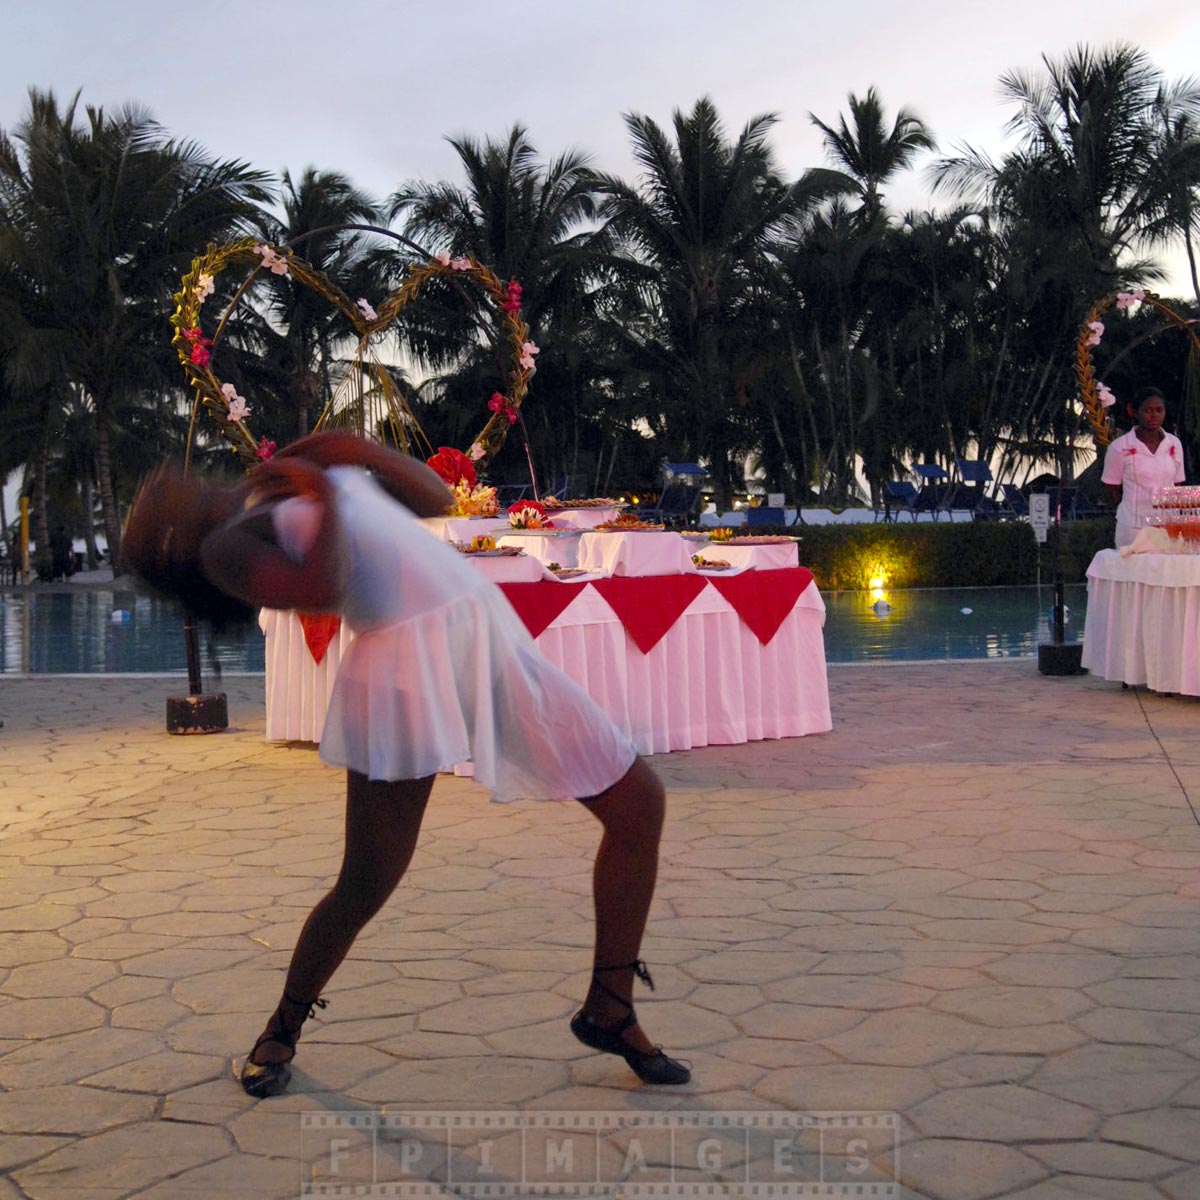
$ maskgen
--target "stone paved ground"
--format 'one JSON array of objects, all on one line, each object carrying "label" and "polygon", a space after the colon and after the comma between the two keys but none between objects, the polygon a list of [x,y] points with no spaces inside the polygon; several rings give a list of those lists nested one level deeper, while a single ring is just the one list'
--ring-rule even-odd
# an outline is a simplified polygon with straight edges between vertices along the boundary
[{"label": "stone paved ground", "polygon": [[[340,779],[307,748],[263,744],[261,680],[229,680],[235,728],[223,736],[174,740],[163,733],[164,680],[0,680],[0,1199],[104,1200],[299,1196],[302,1179],[378,1182],[393,1193],[414,1147],[430,1180],[468,1171],[491,1139],[505,1179],[516,1134],[463,1132],[448,1158],[397,1116],[375,1135],[350,1128],[331,1154],[326,1116],[452,1110],[655,1113],[745,1111],[894,1113],[888,1118],[823,1132],[828,1177],[897,1182],[898,1197],[1129,1200],[1200,1197],[1200,831],[1184,791],[1200,799],[1200,706],[1086,679],[1045,679],[1023,663],[834,669],[832,735],[657,758],[670,789],[671,816],[647,953],[659,990],[642,1008],[648,1029],[694,1061],[695,1083],[679,1090],[642,1089],[619,1059],[587,1053],[565,1026],[586,985],[592,820],[575,805],[492,807],[473,783],[440,779],[414,870],[332,984],[323,1021],[308,1024],[291,1096],[253,1103],[230,1076],[274,1002],[298,925],[337,867]],[[668,1143],[607,1126],[590,1142],[605,1180],[647,1158],[634,1180],[662,1178]],[[771,1146],[758,1131],[676,1176],[689,1181],[774,1171]],[[795,1136],[791,1180],[814,1178],[814,1131]],[[680,1133],[676,1155],[698,1147]]]}]

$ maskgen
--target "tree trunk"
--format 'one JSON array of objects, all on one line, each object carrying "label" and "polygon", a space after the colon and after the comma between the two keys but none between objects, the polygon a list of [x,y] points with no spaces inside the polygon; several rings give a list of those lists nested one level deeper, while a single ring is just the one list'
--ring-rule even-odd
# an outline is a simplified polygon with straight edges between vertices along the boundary
[{"label": "tree trunk", "polygon": [[109,430],[101,405],[95,405],[96,463],[104,529],[108,545],[109,561],[115,580],[120,572],[120,525],[112,479],[111,452]]},{"label": "tree trunk", "polygon": [[52,561],[51,556],[47,490],[46,481],[49,444],[45,431],[37,447],[35,462],[34,485],[34,531],[37,548],[36,560],[39,565],[44,563],[49,570]]},{"label": "tree trunk", "polygon": [[98,568],[99,558],[95,538],[94,509],[95,505],[93,481],[90,469],[84,471],[81,483],[81,493],[83,512],[83,536],[85,541],[88,569],[94,571]]}]

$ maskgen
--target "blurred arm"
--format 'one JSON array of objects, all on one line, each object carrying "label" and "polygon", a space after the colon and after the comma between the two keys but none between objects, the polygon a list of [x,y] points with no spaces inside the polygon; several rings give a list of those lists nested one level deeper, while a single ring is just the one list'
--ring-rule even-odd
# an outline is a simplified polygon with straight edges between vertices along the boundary
[{"label": "blurred arm", "polygon": [[341,465],[362,467],[375,473],[380,485],[419,517],[445,516],[453,501],[452,493],[436,473],[416,459],[369,440],[341,431],[326,431],[310,435],[291,444],[276,454],[275,458],[298,456],[324,467]]}]

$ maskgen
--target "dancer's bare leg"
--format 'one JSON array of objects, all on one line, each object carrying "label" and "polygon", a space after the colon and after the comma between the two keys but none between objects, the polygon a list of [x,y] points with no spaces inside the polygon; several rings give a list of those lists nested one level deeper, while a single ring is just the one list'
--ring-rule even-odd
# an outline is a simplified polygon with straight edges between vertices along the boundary
[{"label": "dancer's bare leg", "polygon": [[[598,818],[605,829],[595,861],[593,879],[596,931],[594,966],[601,967],[632,963],[638,958],[656,881],[659,843],[665,814],[665,792],[655,772],[639,757],[624,777],[600,796],[580,801]],[[611,1026],[625,1017],[632,1006],[633,969],[603,973],[602,982],[624,1002],[625,1007],[593,984],[584,1009],[598,1025]],[[633,1049],[648,1053],[655,1048],[640,1027],[635,1025],[625,1032],[622,1039]]]},{"label": "dancer's bare leg", "polygon": [[[433,778],[393,782],[371,781],[356,772],[348,772],[344,856],[341,871],[331,891],[316,905],[305,922],[292,957],[281,1001],[263,1033],[298,1027],[307,1012],[346,955],[359,932],[389,898],[406,871],[416,845]],[[264,1041],[252,1058],[259,1064],[289,1060],[293,1051],[279,1042]]]}]

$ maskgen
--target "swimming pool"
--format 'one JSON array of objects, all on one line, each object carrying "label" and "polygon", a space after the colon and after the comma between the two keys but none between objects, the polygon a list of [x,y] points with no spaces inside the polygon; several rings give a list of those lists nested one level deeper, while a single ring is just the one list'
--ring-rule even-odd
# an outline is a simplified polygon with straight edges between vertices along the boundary
[{"label": "swimming pool", "polygon": [[[1004,588],[892,591],[885,593],[888,610],[878,607],[875,594],[864,592],[825,592],[827,611],[825,638],[827,660],[832,663],[871,661],[1007,658],[1035,654],[1038,642],[1050,640],[1049,611],[1052,600],[1050,588]],[[177,608],[160,600],[128,591],[79,590],[0,592],[0,674],[153,673],[187,671],[181,621]],[[223,670],[261,672],[264,668],[264,640],[252,629],[239,640],[230,636],[203,647],[206,674],[215,660]],[[1086,597],[1084,584],[1067,588],[1068,640],[1081,639]],[[113,622],[113,610],[129,613],[127,621]]]}]

